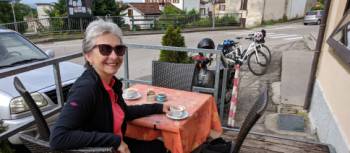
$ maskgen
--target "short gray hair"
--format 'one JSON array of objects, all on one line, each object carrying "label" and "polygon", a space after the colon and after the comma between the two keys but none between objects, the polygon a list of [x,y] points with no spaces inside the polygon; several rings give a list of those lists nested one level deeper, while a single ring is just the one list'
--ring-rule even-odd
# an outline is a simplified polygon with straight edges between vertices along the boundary
[{"label": "short gray hair", "polygon": [[[120,39],[120,40],[122,44],[122,37],[123,35],[121,30],[118,25],[114,23],[111,21],[106,21],[102,19],[97,19],[89,24],[84,34],[84,37],[82,45],[83,54],[85,54],[91,51],[92,51],[93,47],[94,47],[96,38],[104,34],[112,34]],[[85,63],[88,64],[90,63]]]}]

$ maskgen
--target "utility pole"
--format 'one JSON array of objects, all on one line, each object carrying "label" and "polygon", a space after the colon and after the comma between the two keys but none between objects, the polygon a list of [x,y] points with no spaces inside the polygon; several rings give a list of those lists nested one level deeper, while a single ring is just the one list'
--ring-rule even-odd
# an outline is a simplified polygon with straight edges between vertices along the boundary
[{"label": "utility pole", "polygon": [[16,30],[18,33],[18,29],[15,15],[14,6],[15,1],[13,0],[9,3],[11,3],[12,10],[14,23],[15,28],[15,32]]},{"label": "utility pole", "polygon": [[215,29],[215,1],[217,0],[212,0],[212,29]]}]

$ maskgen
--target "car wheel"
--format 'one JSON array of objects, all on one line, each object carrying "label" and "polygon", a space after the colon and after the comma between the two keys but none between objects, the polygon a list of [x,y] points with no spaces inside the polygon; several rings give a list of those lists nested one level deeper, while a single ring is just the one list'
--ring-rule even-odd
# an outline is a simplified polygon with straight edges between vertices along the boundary
[{"label": "car wheel", "polygon": [[316,24],[319,25],[320,25],[321,21],[319,19]]}]

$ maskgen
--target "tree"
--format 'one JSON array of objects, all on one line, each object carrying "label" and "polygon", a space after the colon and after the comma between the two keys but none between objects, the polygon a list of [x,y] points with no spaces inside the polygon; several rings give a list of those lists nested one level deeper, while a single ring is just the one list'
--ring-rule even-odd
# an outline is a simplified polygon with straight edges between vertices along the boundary
[{"label": "tree", "polygon": [[11,7],[11,5],[7,2],[0,2],[0,23],[8,23],[13,22],[13,20],[12,13],[10,13],[8,12],[12,12]]},{"label": "tree", "polygon": [[[14,5],[14,9],[16,20],[16,22],[23,21],[25,16],[33,16],[33,13],[34,15],[36,11],[35,11],[29,6],[25,4],[19,3],[19,0],[18,0],[12,5]],[[13,23],[14,21],[13,15],[12,12],[12,8],[10,2],[11,1],[0,1],[0,23]],[[17,27],[18,32],[23,33],[27,30],[28,25],[24,23],[19,23],[18,22]],[[15,25],[13,24],[9,25],[8,25],[7,29],[8,28],[15,30]]]},{"label": "tree", "polygon": [[312,7],[311,10],[324,10],[324,0],[317,0],[317,4],[316,2],[315,6]]},{"label": "tree", "polygon": [[[181,32],[180,28],[176,28],[176,30],[173,26],[169,26],[166,31],[165,35],[162,38],[162,45],[165,46],[166,46],[185,47],[185,43],[184,38],[181,34]],[[165,62],[178,63],[189,63],[189,57],[187,56],[187,52],[181,52],[171,51],[161,50],[159,61]]]},{"label": "tree", "polygon": [[[107,16],[105,15],[112,16],[121,16],[121,12],[127,8],[127,6],[123,4],[118,2],[116,4],[115,0],[93,0],[91,9],[94,16]],[[113,18],[113,22],[117,23],[120,27],[121,26],[124,24],[124,21],[122,17],[116,17],[118,18]]]},{"label": "tree", "polygon": [[181,25],[180,21],[181,22],[185,21],[185,18],[186,12],[181,10],[176,7],[172,5],[166,5],[163,10],[162,14],[159,19],[159,22],[157,26],[159,26],[163,29],[164,27],[164,29],[170,26],[174,25],[176,27]]},{"label": "tree", "polygon": [[56,4],[55,2],[51,10],[46,10],[46,13],[51,17],[63,17],[67,16],[67,5],[66,0],[58,0],[58,1]]},{"label": "tree", "polygon": [[[36,10],[25,4],[19,3],[19,1],[16,1],[14,4],[14,9],[15,13],[16,21],[23,21],[25,16],[32,15],[34,16],[36,14]],[[11,5],[9,2],[4,1],[0,1],[0,23],[10,23],[14,21],[13,18],[12,10]]]},{"label": "tree", "polygon": [[164,8],[163,13],[162,11],[162,15],[168,16],[177,15],[185,15],[186,13],[187,12],[183,11],[172,5],[166,5]]}]

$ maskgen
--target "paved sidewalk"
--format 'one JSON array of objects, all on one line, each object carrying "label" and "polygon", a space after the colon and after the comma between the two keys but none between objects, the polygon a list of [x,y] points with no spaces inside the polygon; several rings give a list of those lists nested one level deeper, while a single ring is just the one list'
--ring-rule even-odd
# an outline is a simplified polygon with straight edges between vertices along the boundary
[{"label": "paved sidewalk", "polygon": [[[287,136],[291,138],[301,139],[306,140],[317,140],[316,136],[311,133],[309,129],[306,129],[307,132],[298,134],[298,133],[289,132],[284,133],[267,129],[265,124],[275,124],[273,125],[267,125],[267,127],[272,127],[276,126],[276,121],[270,121],[270,117],[267,123],[265,120],[267,116],[278,113],[279,110],[289,110],[280,104],[280,91],[281,79],[282,55],[287,52],[295,50],[300,51],[307,52],[311,52],[303,40],[293,42],[279,45],[273,48],[270,48],[272,53],[272,60],[270,65],[266,74],[262,76],[255,76],[248,70],[247,65],[242,65],[241,71],[237,112],[236,118],[236,123],[235,127],[240,127],[247,114],[249,110],[256,100],[256,99],[259,94],[259,89],[265,84],[267,84],[269,88],[269,104],[267,109],[264,115],[253,128],[253,130],[251,131],[263,133],[274,134],[282,136]],[[292,112],[283,112],[286,113],[298,113],[293,111],[295,109],[288,109]],[[225,119],[222,123],[226,124],[227,120]],[[306,128],[308,128],[308,123],[306,123]],[[296,76],[297,74],[293,75]]]}]

